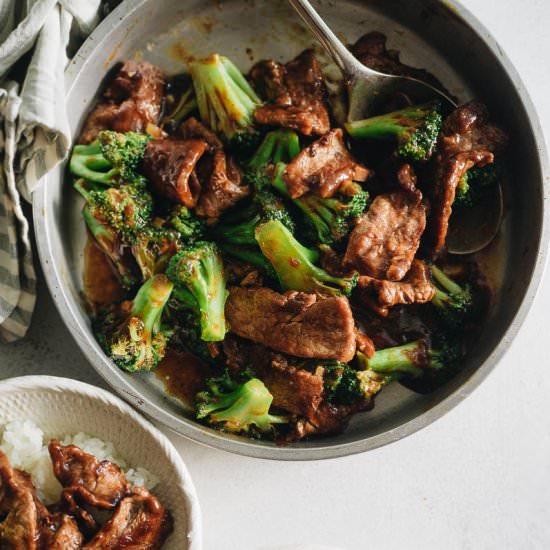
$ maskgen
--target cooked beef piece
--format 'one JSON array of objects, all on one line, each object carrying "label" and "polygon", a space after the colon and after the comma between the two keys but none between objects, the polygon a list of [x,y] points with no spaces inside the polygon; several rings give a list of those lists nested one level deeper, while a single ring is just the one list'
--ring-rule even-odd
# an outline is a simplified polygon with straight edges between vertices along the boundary
[{"label": "cooked beef piece", "polygon": [[485,106],[477,102],[470,102],[458,108],[444,121],[437,148],[436,163],[436,183],[432,217],[434,248],[436,253],[440,252],[444,246],[456,190],[458,184],[463,175],[471,168],[475,166],[483,167],[493,162],[495,153],[501,151],[506,146],[508,139],[505,133],[498,127],[488,123],[488,113]]},{"label": "cooked beef piece", "polygon": [[48,511],[36,497],[34,488],[31,481],[31,477],[28,473],[12,468],[5,454],[0,451],[0,548],[7,550],[38,550],[40,539],[39,521],[48,516]]},{"label": "cooked beef piece", "polygon": [[269,101],[275,101],[280,98],[283,104],[286,103],[291,104],[290,98],[286,98],[286,101],[283,101],[283,96],[288,95],[285,82],[286,72],[286,67],[280,63],[271,59],[260,61],[253,66],[249,75],[255,89],[261,97]]},{"label": "cooked beef piece", "polygon": [[150,180],[156,193],[174,201],[182,204],[189,208],[195,208],[200,192],[200,185],[196,176],[193,172],[198,161],[208,148],[206,141],[195,139],[182,140],[178,139],[151,140],[147,145],[143,161],[143,170]]},{"label": "cooked beef piece", "polygon": [[344,259],[345,263],[358,269],[362,273],[378,279],[387,279],[391,281],[401,280],[409,270],[420,243],[420,238],[425,228],[426,222],[426,209],[423,203],[419,201],[417,196],[412,196],[403,190],[391,193],[379,195],[375,198],[366,214],[363,215],[352,232],[348,244]]},{"label": "cooked beef piece", "polygon": [[416,196],[420,201],[422,197],[416,187],[417,183],[417,178],[413,168],[411,164],[405,163],[400,166],[397,170],[397,181],[399,185],[403,190]]},{"label": "cooked beef piece", "polygon": [[206,142],[209,148],[209,152],[223,148],[223,144],[216,134],[216,133],[209,129],[204,124],[194,117],[189,117],[179,127],[177,131],[178,136],[184,139],[199,139]]},{"label": "cooked beef piece", "polygon": [[335,194],[340,187],[353,181],[365,181],[369,175],[368,169],[362,165],[356,162],[344,144],[343,133],[342,129],[338,128],[332,130],[301,151],[299,155],[289,163],[283,174],[284,181],[292,198],[297,198],[309,191],[313,191],[321,197],[329,197]]},{"label": "cooked beef piece", "polygon": [[65,514],[56,514],[50,516],[42,521],[40,526],[42,547],[46,550],[78,550],[83,546],[84,538],[73,518]]},{"label": "cooked beef piece", "polygon": [[110,520],[106,522],[99,532],[82,549],[87,550],[120,550],[124,549],[143,550],[159,550],[173,529],[171,516],[156,497],[143,488],[137,488],[122,500]]},{"label": "cooked beef piece", "polygon": [[[364,295],[365,299],[363,301],[370,305],[374,303],[376,308],[386,309],[399,304],[426,303],[431,301],[435,295],[435,290],[430,278],[430,274],[429,269],[426,264],[419,260],[414,259],[410,270],[402,281],[393,281],[381,280],[366,276],[360,276],[358,283],[357,292]],[[373,298],[374,302],[369,301]]]},{"label": "cooked beef piece", "polygon": [[[202,183],[202,189],[196,210],[197,215],[211,219],[216,219],[226,210],[231,207],[250,194],[250,187],[243,183],[242,172],[232,157],[227,157],[222,150],[216,150],[211,159],[200,164],[199,177]],[[202,175],[206,173],[206,178]]]},{"label": "cooked beef piece", "polygon": [[412,67],[401,63],[398,50],[386,50],[386,36],[379,32],[370,32],[361,37],[351,48],[351,50],[355,57],[365,65],[375,70],[388,74],[412,77],[425,82],[445,92],[449,95],[449,93],[438,79],[426,70]]},{"label": "cooked beef piece", "polygon": [[165,81],[163,73],[155,66],[147,62],[136,63],[135,61],[130,60],[123,63],[118,72],[104,92],[102,99],[90,114],[85,122],[79,141],[81,143],[89,143],[96,139],[99,132],[103,130],[113,130],[121,132],[135,131],[144,132],[149,123],[156,124],[158,120],[165,88]]},{"label": "cooked beef piece", "polygon": [[63,446],[56,440],[52,440],[48,447],[55,475],[64,488],[62,495],[63,506],[70,514],[76,518],[81,528],[88,534],[94,532],[97,528],[97,524],[93,516],[84,506],[90,506],[105,509],[114,509],[123,496],[128,493],[130,486],[121,470],[117,465],[106,460],[99,462],[96,457],[73,445]]},{"label": "cooked beef piece", "polygon": [[272,60],[262,61],[256,64],[250,72],[253,83],[260,94],[272,102],[256,108],[254,116],[256,123],[294,129],[305,135],[322,135],[330,130],[330,119],[326,99],[326,89],[319,63],[315,57],[313,50],[308,49],[284,66]]},{"label": "cooked beef piece", "polygon": [[322,372],[313,372],[303,369],[289,366],[285,360],[282,361],[273,356],[269,366],[258,373],[273,397],[273,405],[283,409],[293,414],[309,418],[313,417],[322,400],[324,391]]},{"label": "cooked beef piece", "polygon": [[296,422],[291,432],[287,437],[287,441],[292,441],[304,438],[313,435],[340,433],[345,429],[351,416],[355,413],[364,410],[368,410],[372,408],[374,404],[373,400],[369,401],[363,401],[353,405],[335,405],[323,400],[311,418],[299,418]]},{"label": "cooked beef piece", "polygon": [[364,354],[369,358],[373,356],[375,352],[375,347],[374,343],[371,338],[362,332],[358,329],[356,333],[356,344],[357,350],[361,351]]},{"label": "cooked beef piece", "polygon": [[232,287],[225,308],[227,319],[233,332],[240,336],[287,354],[305,358],[331,358],[346,362],[351,360],[355,353],[355,336],[353,315],[348,300],[343,297],[321,297],[314,294],[292,291],[281,294],[267,288]]}]

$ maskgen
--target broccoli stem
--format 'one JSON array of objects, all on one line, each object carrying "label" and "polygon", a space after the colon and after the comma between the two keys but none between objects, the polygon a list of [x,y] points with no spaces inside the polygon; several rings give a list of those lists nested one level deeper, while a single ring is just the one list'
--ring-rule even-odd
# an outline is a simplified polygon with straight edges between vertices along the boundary
[{"label": "broccoli stem", "polygon": [[73,149],[69,166],[72,173],[80,177],[88,180],[106,185],[110,185],[117,171],[107,159],[103,156],[99,142],[95,142],[89,145],[76,145]]},{"label": "broccoli stem", "polygon": [[297,241],[289,230],[279,221],[270,221],[256,228],[256,238],[264,256],[271,262],[283,290],[316,291],[331,295],[337,295],[342,294],[349,295],[357,282],[357,276],[350,278],[340,278],[331,276],[325,271],[313,264],[319,259],[319,252],[306,248]]},{"label": "broccoli stem", "polygon": [[228,59],[217,54],[213,54],[202,60],[191,62],[189,68],[192,77],[200,115],[202,120],[210,125],[212,130],[222,132],[228,141],[238,132],[250,128],[253,122],[252,117],[254,111],[261,101],[237,67]]},{"label": "broccoli stem", "polygon": [[427,352],[425,344],[422,340],[417,340],[403,345],[377,350],[371,358],[362,355],[361,360],[362,367],[365,369],[370,369],[380,374],[389,375],[403,374],[413,376],[419,376],[424,370],[419,364],[419,359],[425,359]]},{"label": "broccoli stem", "polygon": [[133,301],[131,315],[135,317],[139,317],[143,323],[145,331],[151,335],[157,333],[160,329],[161,318],[165,306],[172,292],[174,285],[163,275],[157,275],[147,280],[140,288]]}]

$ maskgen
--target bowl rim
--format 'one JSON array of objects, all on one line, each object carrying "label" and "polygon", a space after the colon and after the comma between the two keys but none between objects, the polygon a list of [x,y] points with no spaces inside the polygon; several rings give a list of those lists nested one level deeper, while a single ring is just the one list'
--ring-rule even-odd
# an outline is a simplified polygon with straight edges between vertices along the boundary
[{"label": "bowl rim", "polygon": [[187,513],[189,550],[200,550],[202,546],[202,517],[198,497],[190,474],[181,456],[171,441],[160,430],[121,399],[107,390],[74,379],[45,375],[28,375],[0,380],[0,398],[5,394],[14,392],[41,391],[65,393],[71,392],[99,402],[104,406],[116,408],[153,438],[157,445],[166,455],[171,464],[175,475],[171,476],[173,481],[179,480],[179,484],[186,496],[185,508]]},{"label": "bowl rim", "polygon": [[[443,7],[452,11],[472,29],[495,57],[514,84],[526,114],[535,142],[541,177],[542,219],[535,263],[521,303],[501,339],[486,359],[462,386],[428,410],[395,428],[363,439],[337,445],[323,446],[321,439],[319,446],[298,448],[294,447],[261,446],[243,438],[229,438],[182,416],[178,419],[142,395],[137,396],[135,389],[105,355],[96,353],[89,331],[79,323],[75,310],[75,300],[64,287],[62,275],[56,266],[50,240],[47,202],[47,180],[33,193],[33,215],[35,222],[35,234],[41,263],[48,286],[62,319],[86,357],[94,368],[115,391],[145,414],[162,423],[170,429],[199,443],[218,449],[255,458],[282,460],[317,460],[334,458],[360,453],[383,446],[415,433],[443,416],[471,394],[495,367],[508,349],[524,321],[542,282],[547,260],[550,234],[549,207],[550,172],[544,135],[533,103],[517,71],[508,57],[484,25],[457,0],[436,0]],[[107,34],[131,13],[150,0],[125,0],[97,27],[84,43],[65,70],[67,95],[86,60]]]}]

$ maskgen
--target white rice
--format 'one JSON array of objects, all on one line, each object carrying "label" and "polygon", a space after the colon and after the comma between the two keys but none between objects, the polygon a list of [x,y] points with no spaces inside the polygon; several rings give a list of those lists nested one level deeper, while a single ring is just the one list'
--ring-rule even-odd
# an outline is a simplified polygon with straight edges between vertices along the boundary
[{"label": "white rice", "polygon": [[[46,438],[44,432],[30,420],[15,420],[5,425],[0,444],[0,450],[6,454],[12,466],[30,473],[39,498],[47,505],[51,504],[59,500],[63,488],[54,476],[52,464],[47,447],[51,438]],[[129,483],[135,486],[144,486],[151,491],[158,483],[158,478],[144,468],[140,467],[131,468],[126,461],[119,456],[113,444],[83,433],[78,433],[72,436],[67,435],[60,438],[62,445],[72,444],[95,456],[99,461],[108,460],[119,465],[124,472]]]}]

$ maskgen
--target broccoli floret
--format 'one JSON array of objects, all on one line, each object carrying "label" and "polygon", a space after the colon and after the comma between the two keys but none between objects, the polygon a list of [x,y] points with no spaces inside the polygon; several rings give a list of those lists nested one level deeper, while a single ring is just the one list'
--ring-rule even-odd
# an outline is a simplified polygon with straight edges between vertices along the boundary
[{"label": "broccoli floret", "polygon": [[121,239],[119,234],[103,219],[95,215],[94,211],[86,204],[82,212],[87,227],[97,243],[113,264],[119,275],[122,286],[128,289],[136,285],[139,281],[139,273],[131,254],[129,247]]},{"label": "broccoli floret", "polygon": [[118,234],[125,243],[129,243],[134,239],[135,235],[146,228],[150,222],[153,209],[153,197],[146,189],[140,189],[128,184],[123,184],[118,187],[113,187],[100,189],[94,188],[87,189],[85,180],[79,180],[75,183],[75,187],[85,198],[89,209],[93,216],[104,221]]},{"label": "broccoli floret", "polygon": [[156,274],[164,271],[170,259],[178,251],[178,232],[164,227],[149,226],[134,237],[131,247],[132,253],[141,271],[144,281]]},{"label": "broccoli floret", "polygon": [[270,414],[269,411],[273,398],[262,381],[256,378],[252,378],[245,382],[240,384],[232,380],[226,371],[224,376],[206,381],[208,390],[198,393],[196,397],[196,417],[223,431],[234,433],[248,433],[257,431],[264,434],[273,433],[276,424],[285,424],[290,421],[287,417]]},{"label": "broccoli floret", "polygon": [[216,238],[233,245],[257,246],[255,235],[255,230],[257,226],[268,221],[275,220],[281,221],[290,231],[294,231],[294,224],[281,199],[269,191],[263,190],[254,193],[251,203],[249,207],[235,212],[223,218],[217,226],[213,229],[213,233]]},{"label": "broccoli floret", "polygon": [[213,242],[199,241],[178,252],[170,260],[166,273],[177,289],[184,286],[194,297],[200,312],[201,338],[205,341],[223,341],[226,331],[226,327],[224,310],[227,294],[222,258],[217,246]]},{"label": "broccoli floret", "polygon": [[267,174],[269,168],[280,163],[284,164],[282,169],[300,153],[300,144],[298,134],[290,130],[281,129],[272,131],[267,133],[261,144],[255,153],[246,164],[246,174],[247,180],[251,182],[256,189],[263,189],[269,187],[270,183],[270,179]]},{"label": "broccoli floret", "polygon": [[327,399],[336,404],[351,404],[365,397],[362,393],[358,376],[358,371],[347,364],[336,361],[331,361],[322,365],[324,370],[323,377],[324,387]]},{"label": "broccoli floret", "polygon": [[457,186],[454,203],[455,205],[470,207],[477,203],[485,190],[498,183],[501,176],[499,166],[493,163],[482,167],[474,167],[467,171],[461,178]]},{"label": "broccoli floret", "polygon": [[402,158],[417,161],[426,160],[431,156],[435,148],[442,122],[441,103],[437,100],[420,105],[407,107],[397,111],[358,121],[345,123],[345,128],[352,137],[359,138],[368,138],[380,140],[397,140],[396,155]]},{"label": "broccoli floret", "polygon": [[248,150],[257,145],[260,135],[253,125],[253,114],[256,108],[260,105],[261,101],[238,68],[227,58],[218,54],[211,54],[207,58],[189,63],[189,68],[193,82],[199,111],[202,121],[208,124],[213,131],[222,133],[230,145],[241,151]]},{"label": "broccoli floret", "polygon": [[73,149],[69,165],[71,173],[76,176],[94,182],[109,186],[116,186],[123,182],[144,188],[146,184],[146,179],[138,173],[138,167],[144,155],[147,143],[151,138],[147,135],[135,132],[120,133],[106,130],[99,133],[98,138],[92,143],[88,145],[76,145]]},{"label": "broccoli floret", "polygon": [[129,313],[123,314],[128,310],[115,305],[96,327],[96,332],[98,340],[106,352],[119,367],[129,372],[140,371],[148,371],[156,367],[159,361],[164,357],[166,345],[172,334],[161,326],[161,319],[164,309],[173,289],[173,285],[166,276],[161,274],[155,276],[148,280],[141,286],[132,302]]},{"label": "broccoli floret", "polygon": [[206,230],[206,226],[204,222],[193,214],[189,209],[182,205],[176,205],[171,211],[167,220],[167,224],[177,230],[183,242],[190,242],[202,239],[204,237]]},{"label": "broccoli floret", "polygon": [[431,265],[430,270],[435,283],[435,295],[431,302],[441,318],[446,324],[452,327],[459,327],[471,316],[473,309],[473,296],[469,285],[461,286],[448,277],[444,272],[435,265]]},{"label": "broccoli floret", "polygon": [[318,252],[307,248],[300,244],[286,227],[279,221],[270,221],[257,227],[256,232],[256,238],[264,256],[270,261],[276,273],[281,286],[285,290],[316,291],[326,294],[333,295],[349,295],[357,283],[358,274],[350,278],[341,278],[332,276],[322,269],[314,264],[319,258]]},{"label": "broccoli floret", "polygon": [[309,193],[293,201],[304,214],[307,222],[314,228],[318,241],[323,244],[331,245],[340,242],[352,230],[354,220],[362,215],[367,205],[369,196],[368,191],[361,191],[351,197],[340,197],[322,198],[313,193]]}]

